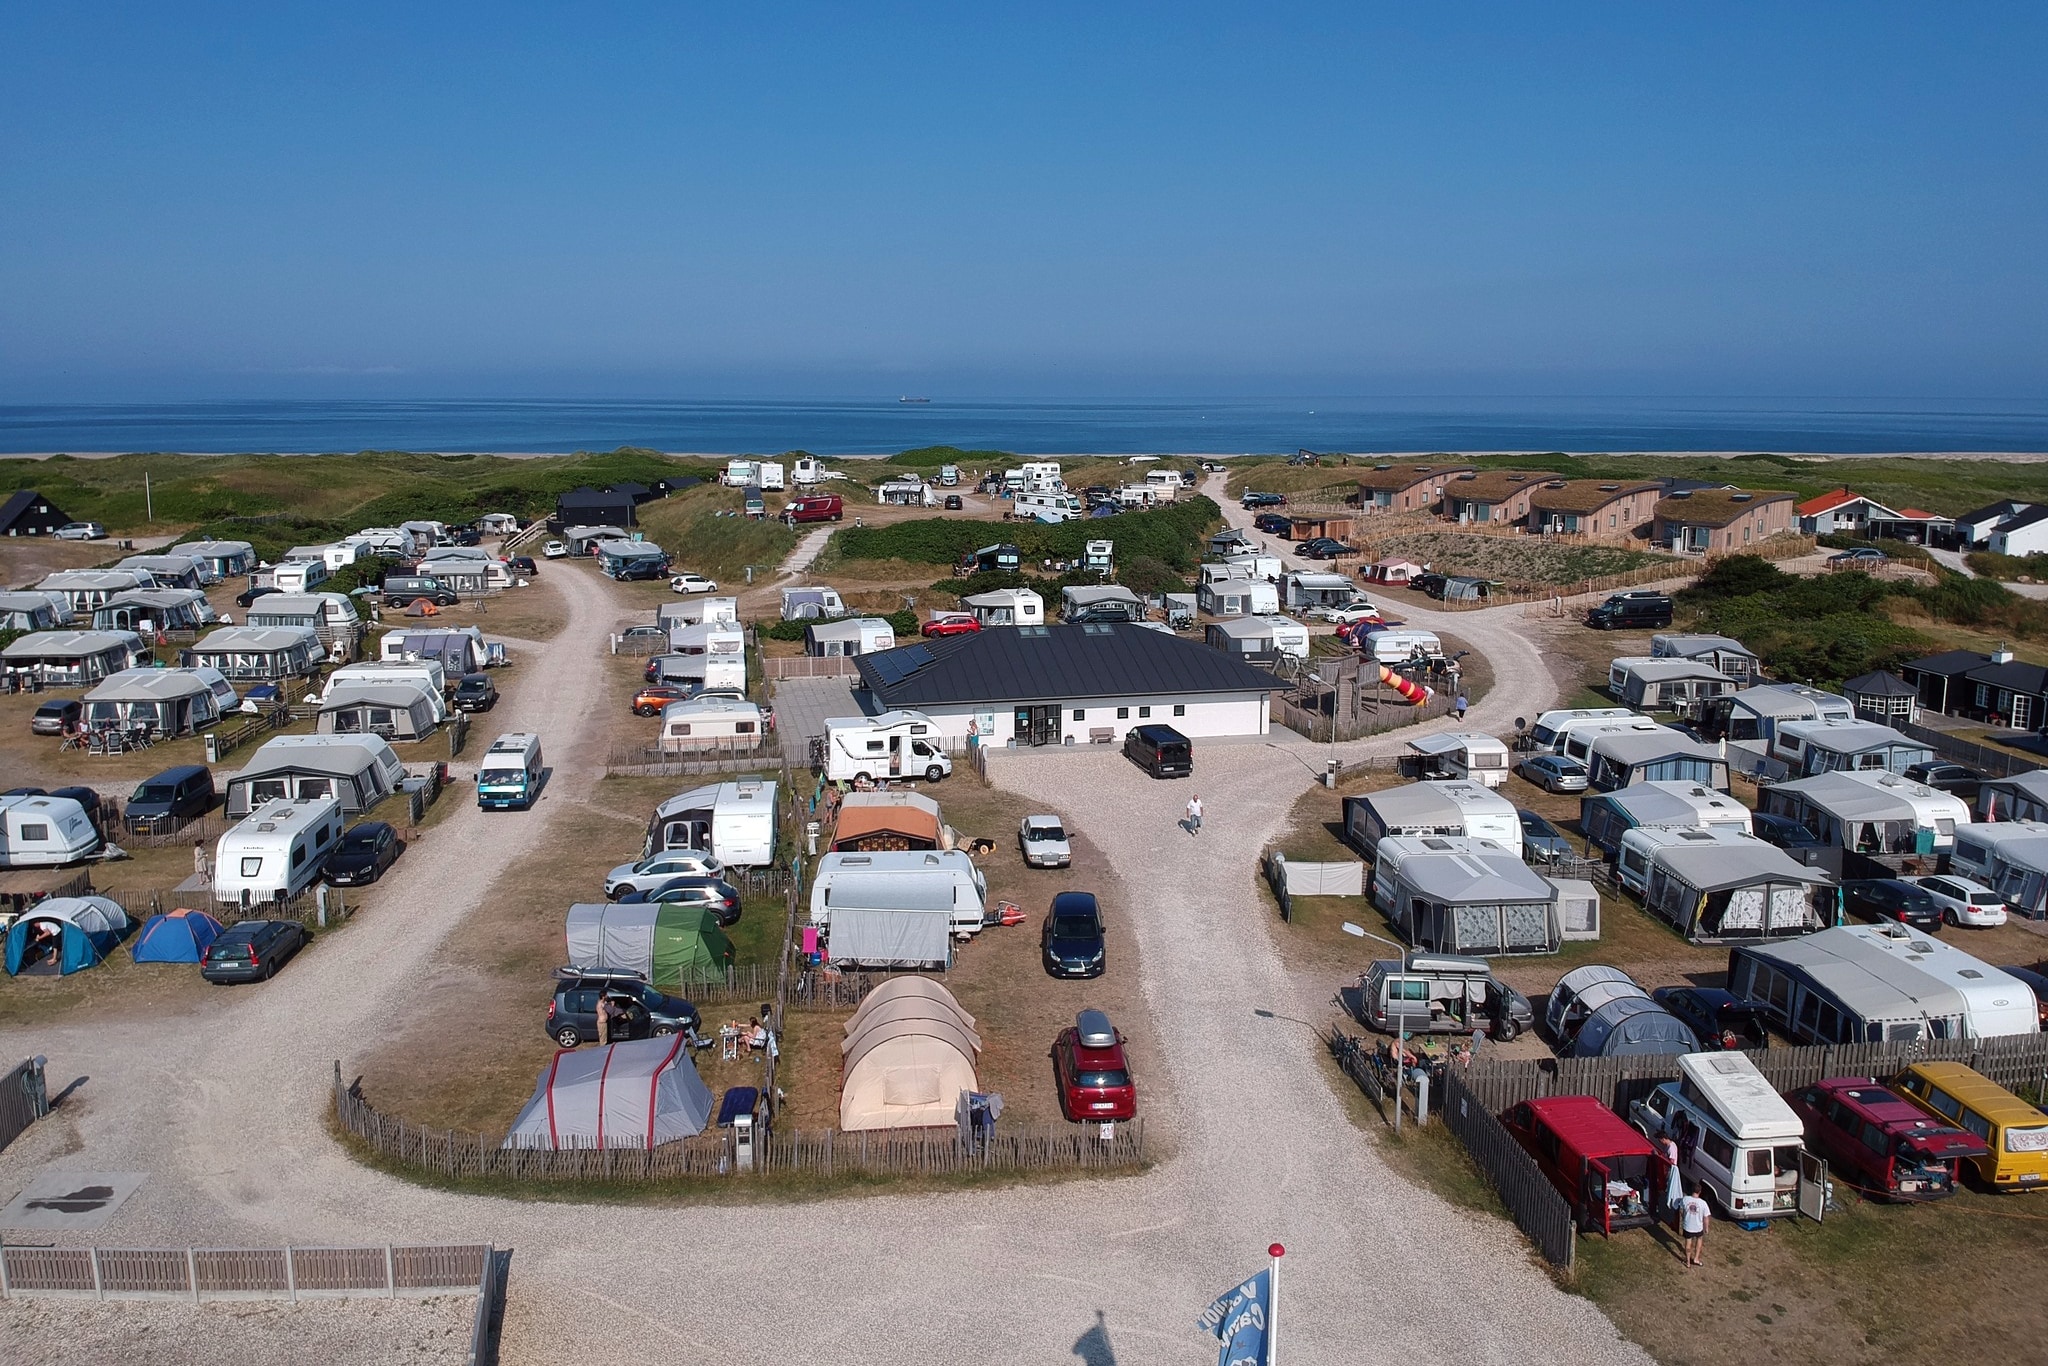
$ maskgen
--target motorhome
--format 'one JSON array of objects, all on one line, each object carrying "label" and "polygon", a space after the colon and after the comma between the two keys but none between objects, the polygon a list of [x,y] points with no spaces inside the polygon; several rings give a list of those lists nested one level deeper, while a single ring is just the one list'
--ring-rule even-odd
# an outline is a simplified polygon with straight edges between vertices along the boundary
[{"label": "motorhome", "polygon": [[1473,732],[1440,732],[1409,741],[1408,748],[1417,758],[1417,776],[1422,778],[1471,781],[1492,789],[1504,787],[1509,773],[1509,753],[1507,745],[1495,737]]},{"label": "motorhome", "polygon": [[1400,959],[1374,961],[1358,981],[1359,1019],[1369,1027],[1389,1034],[1472,1033],[1485,1029],[1500,1041],[1511,1041],[1534,1024],[1534,1011],[1526,997],[1494,976],[1486,960],[1475,957],[1414,951]]},{"label": "motorhome", "polygon": [[741,867],[761,867],[775,862],[778,785],[756,776],[694,788],[659,803],[650,820],[642,853],[643,858],[673,850],[695,850],[713,854],[724,864]]},{"label": "motorhome", "polygon": [[1371,891],[1374,904],[1408,942],[1423,950],[1483,957],[1557,952],[1563,939],[1555,908],[1556,890],[1514,852],[1490,840],[1461,837],[1427,836],[1383,838],[1376,847]]},{"label": "motorhome", "polygon": [[102,840],[90,816],[76,799],[52,795],[0,795],[0,868],[56,867],[86,859],[98,850]]},{"label": "motorhome", "polygon": [[960,473],[957,465],[951,464],[941,465],[938,475],[938,483],[943,487],[956,487],[960,481]]},{"label": "motorhome", "polygon": [[976,934],[985,920],[986,882],[968,853],[957,850],[927,850],[923,851],[831,852],[819,857],[810,900],[811,924],[829,930],[835,909],[892,910],[923,910],[940,904],[951,908],[950,927],[957,938]]},{"label": "motorhome", "polygon": [[757,482],[759,461],[735,458],[728,461],[719,482],[727,487],[742,488]]},{"label": "motorhome", "polygon": [[1027,517],[1041,522],[1055,524],[1085,516],[1085,510],[1077,496],[1063,492],[1026,492],[1018,495],[1014,504],[1014,514],[1019,517]]},{"label": "motorhome", "polygon": [[2040,1019],[2037,998],[2022,980],[1932,936],[1899,923],[1840,925],[1787,942],[1738,946],[1730,951],[1728,990],[1760,1004],[1775,1026],[1797,1042],[1815,1044],[1978,1039],[2038,1033]]},{"label": "motorhome", "polygon": [[1805,935],[1839,920],[1839,889],[1825,873],[1797,862],[1786,852],[1741,830],[1636,828],[1622,834],[1615,864],[1615,881],[1641,899],[1645,909],[1671,923],[1691,943],[1721,943]]},{"label": "motorhome", "polygon": [[288,900],[314,885],[342,833],[343,817],[339,802],[331,796],[301,800],[268,801],[252,810],[247,817],[220,837],[215,850],[213,881],[214,900],[249,908],[263,902]]},{"label": "motorhome", "polygon": [[1464,836],[1492,841],[1520,857],[1523,849],[1522,829],[1513,803],[1490,788],[1468,781],[1423,781],[1343,799],[1345,838],[1369,858],[1374,856],[1380,841],[1389,836]]},{"label": "motorhome", "polygon": [[1955,875],[1972,879],[1997,891],[2016,914],[2038,921],[2048,918],[2048,823],[2037,820],[2003,821],[1976,823],[1957,828],[1949,869]]},{"label": "motorhome", "polygon": [[1538,715],[1528,734],[1529,745],[1538,752],[1563,754],[1565,743],[1572,732],[1580,727],[1603,723],[1623,723],[1648,720],[1627,707],[1604,707],[1600,708],[1572,708],[1547,711]]},{"label": "motorhome", "polygon": [[765,736],[765,720],[759,704],[722,697],[701,697],[669,703],[662,709],[657,743],[663,752],[679,753],[708,748],[732,751],[758,748]]},{"label": "motorhome", "polygon": [[823,742],[824,776],[827,781],[871,782],[878,779],[919,777],[935,783],[952,774],[952,761],[946,754],[940,724],[922,713],[898,710],[872,716],[826,719]]},{"label": "motorhome", "polygon": [[1117,503],[1127,508],[1143,508],[1150,507],[1169,496],[1150,484],[1124,484],[1114,491],[1114,498]]},{"label": "motorhome", "polygon": [[1813,1217],[1819,1217],[1823,1168],[1805,1153],[1802,1121],[1745,1054],[1731,1050],[1683,1055],[1673,1059],[1681,1079],[1660,1085],[1630,1107],[1630,1121],[1652,1141],[1667,1134],[1680,1142],[1682,1177],[1688,1185],[1699,1182],[1727,1217],[1748,1221],[1793,1216],[1806,1207]]},{"label": "motorhome", "polygon": [[787,488],[786,468],[780,461],[760,461],[756,469],[758,487],[764,491],[783,491]]},{"label": "motorhome", "polygon": [[544,762],[540,737],[531,733],[514,732],[498,736],[480,760],[476,780],[478,806],[486,810],[528,809],[537,798],[544,779]]},{"label": "motorhome", "polygon": [[272,584],[280,593],[293,594],[312,592],[332,576],[324,560],[285,561],[275,566],[272,573]]},{"label": "motorhome", "polygon": [[1082,568],[1107,576],[1114,571],[1114,541],[1107,539],[1092,539],[1084,542]]},{"label": "motorhome", "polygon": [[1021,477],[1023,493],[1064,491],[1061,467],[1058,462],[1050,461],[1022,462],[1017,472]]},{"label": "motorhome", "polygon": [[802,487],[813,485],[822,481],[826,476],[826,469],[816,456],[804,455],[796,458],[792,466],[791,477],[796,485]]}]

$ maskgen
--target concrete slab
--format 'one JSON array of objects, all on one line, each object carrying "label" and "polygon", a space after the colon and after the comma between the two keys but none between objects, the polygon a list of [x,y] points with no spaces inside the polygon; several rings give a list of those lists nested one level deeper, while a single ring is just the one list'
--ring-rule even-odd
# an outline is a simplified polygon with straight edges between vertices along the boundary
[{"label": "concrete slab", "polygon": [[104,1225],[118,1207],[148,1178],[146,1173],[85,1172],[47,1169],[0,1212],[0,1228],[57,1231],[80,1231],[96,1229]]},{"label": "concrete slab", "polygon": [[785,753],[795,765],[802,766],[809,762],[810,741],[824,735],[824,723],[828,718],[862,715],[849,678],[787,679],[777,683],[773,701],[777,731]]}]

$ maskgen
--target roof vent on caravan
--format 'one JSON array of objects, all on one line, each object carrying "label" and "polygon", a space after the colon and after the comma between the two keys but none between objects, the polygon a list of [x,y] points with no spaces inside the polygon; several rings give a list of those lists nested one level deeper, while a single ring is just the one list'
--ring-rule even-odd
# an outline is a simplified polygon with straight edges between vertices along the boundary
[{"label": "roof vent on caravan", "polygon": [[1435,837],[1424,837],[1422,842],[1425,847],[1437,852],[1449,852],[1453,846],[1446,840]]}]

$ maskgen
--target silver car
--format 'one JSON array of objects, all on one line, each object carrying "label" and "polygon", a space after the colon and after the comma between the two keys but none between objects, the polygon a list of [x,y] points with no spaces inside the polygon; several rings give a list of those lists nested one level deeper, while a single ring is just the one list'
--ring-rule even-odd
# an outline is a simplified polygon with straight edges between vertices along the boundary
[{"label": "silver car", "polygon": [[679,877],[717,878],[722,876],[723,866],[720,860],[706,852],[689,850],[671,850],[616,867],[607,874],[603,890],[608,900],[657,886]]},{"label": "silver car", "polygon": [[1020,845],[1026,866],[1047,868],[1066,867],[1071,865],[1071,848],[1060,818],[1050,815],[1029,815],[1020,824]]}]

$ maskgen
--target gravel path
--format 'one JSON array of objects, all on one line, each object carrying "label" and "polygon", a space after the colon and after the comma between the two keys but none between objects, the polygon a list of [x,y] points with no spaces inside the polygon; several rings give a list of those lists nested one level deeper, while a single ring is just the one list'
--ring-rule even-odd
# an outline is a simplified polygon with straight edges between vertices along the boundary
[{"label": "gravel path", "polygon": [[[393,871],[377,907],[271,984],[237,990],[190,1017],[74,1022],[0,1035],[0,1058],[47,1053],[54,1087],[87,1077],[60,1112],[0,1154],[0,1194],[12,1194],[46,1164],[151,1174],[94,1240],[112,1246],[488,1241],[515,1249],[503,1360],[586,1364],[595,1349],[609,1362],[1048,1362],[1099,1356],[1103,1336],[1121,1366],[1188,1361],[1205,1349],[1192,1319],[1216,1292],[1256,1267],[1269,1240],[1290,1245],[1287,1334],[1298,1360],[1339,1361],[1359,1355],[1506,1363],[1528,1360],[1647,1361],[1589,1304],[1554,1289],[1510,1226],[1457,1211],[1390,1174],[1324,1082],[1305,1025],[1252,1016],[1253,1006],[1310,1019],[1327,984],[1297,985],[1278,964],[1252,883],[1255,857],[1311,778],[1301,747],[1285,739],[1215,748],[1201,775],[1209,819],[1199,840],[1175,828],[1187,785],[1152,783],[1115,755],[1082,753],[1054,762],[996,759],[998,781],[1066,809],[1123,871],[1166,1072],[1146,1093],[1180,1136],[1176,1158],[1138,1179],[780,1205],[682,1208],[540,1205],[427,1190],[356,1166],[330,1140],[323,1121],[331,1062],[373,1047],[388,1020],[423,1009],[411,976],[489,890],[492,876],[566,804],[587,796],[599,767],[596,717],[575,700],[617,614],[604,583],[573,571],[548,579],[568,600],[570,626],[539,656],[523,659],[496,725],[540,730],[556,774],[533,813],[455,811]],[[1494,658],[1500,684],[1467,724],[1532,709],[1555,690],[1519,615],[1456,613],[1454,630]],[[1408,732],[1342,747],[1399,749]],[[602,1324],[601,1347],[565,1324]],[[204,1340],[189,1360],[215,1359]]]}]

